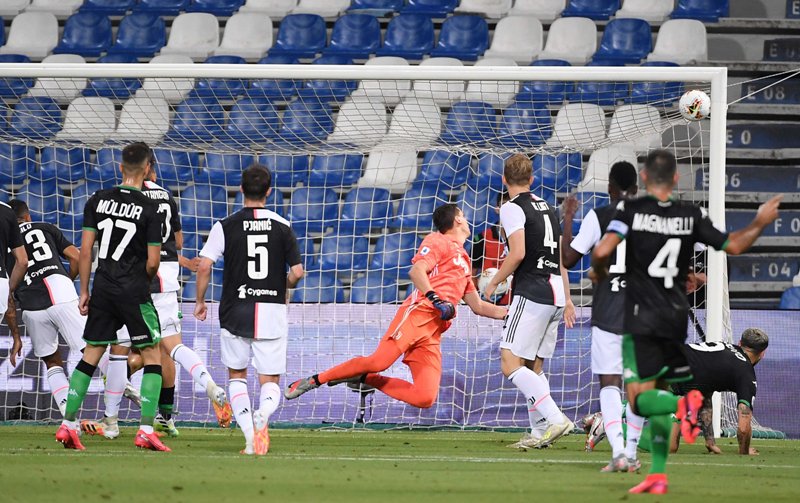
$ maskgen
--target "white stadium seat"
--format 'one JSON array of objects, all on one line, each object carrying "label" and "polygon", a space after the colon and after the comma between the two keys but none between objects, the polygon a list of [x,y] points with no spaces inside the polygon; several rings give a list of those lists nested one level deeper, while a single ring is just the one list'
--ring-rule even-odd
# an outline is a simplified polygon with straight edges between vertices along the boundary
[{"label": "white stadium seat", "polygon": [[[398,104],[406,94],[410,91],[412,81],[406,80],[380,81],[368,80],[362,80],[358,88],[353,94],[354,97],[367,96],[371,99],[382,102],[391,106]],[[382,56],[370,59],[364,64],[371,66],[408,66],[409,62],[403,58],[392,56]]]},{"label": "white stadium seat", "polygon": [[595,22],[587,18],[571,17],[556,19],[550,27],[544,49],[537,59],[556,59],[565,60],[574,65],[581,65],[586,63],[597,50],[597,30]]},{"label": "white stadium seat", "polygon": [[33,0],[28,8],[27,6],[26,12],[36,12],[38,11],[49,12],[57,16],[65,17],[72,14],[83,4],[83,0]]},{"label": "white stadium seat", "polygon": [[249,59],[260,59],[273,44],[273,28],[271,19],[268,15],[256,12],[236,13],[228,19],[220,46],[214,51],[214,55],[234,55]]},{"label": "white stadium seat", "polygon": [[608,139],[617,145],[622,144],[628,145],[637,151],[644,151],[661,146],[661,136],[667,125],[656,108],[652,106],[640,104],[619,106],[614,112],[609,125]]},{"label": "white stadium seat", "polygon": [[651,23],[663,21],[668,18],[674,7],[674,0],[624,0],[621,8],[615,14],[615,18],[634,18],[643,19]]},{"label": "white stadium seat", "polygon": [[134,141],[142,141],[152,144],[160,142],[169,129],[169,105],[166,100],[160,98],[134,97],[126,101],[121,111],[119,123],[111,139],[121,142]]},{"label": "white stadium seat", "polygon": [[0,16],[14,16],[18,14],[30,5],[30,0],[0,0]]},{"label": "white stadium seat", "polygon": [[217,17],[211,13],[186,13],[178,15],[174,20],[172,24],[167,45],[161,49],[161,54],[178,54],[190,56],[194,59],[205,59],[216,50],[219,45],[219,27]]},{"label": "white stadium seat", "polygon": [[527,65],[541,53],[543,45],[544,35],[542,24],[537,18],[528,16],[509,16],[500,20],[496,26],[491,46],[485,53],[483,57],[499,57],[510,58],[522,65]]},{"label": "white stadium seat", "polygon": [[[438,106],[448,106],[457,101],[463,98],[466,83],[462,80],[450,80],[446,81],[442,80],[431,81],[423,80],[416,80],[413,89],[415,95],[419,98],[429,98],[434,100]],[[422,61],[419,66],[446,66],[463,67],[463,62],[455,58],[445,57],[432,57]]]},{"label": "white stadium seat", "polygon": [[702,22],[690,19],[673,19],[663,23],[659,30],[654,49],[647,57],[647,61],[668,61],[683,65],[696,62],[704,62],[708,60],[706,29]]},{"label": "white stadium seat", "polygon": [[512,0],[461,0],[460,4],[455,10],[456,12],[475,13],[491,18],[500,18],[506,15],[512,7]]},{"label": "white stadium seat", "polygon": [[358,187],[376,187],[385,188],[393,192],[404,192],[417,174],[417,153],[416,149],[397,151],[397,146],[379,145],[369,153],[364,174],[358,183]]},{"label": "white stadium seat", "polygon": [[388,133],[383,143],[399,143],[405,145],[414,145],[418,147],[424,147],[437,140],[441,132],[442,124],[441,110],[431,98],[421,98],[411,93],[405,97],[401,103],[394,109]]},{"label": "white stadium seat", "polygon": [[97,97],[79,97],[71,102],[66,112],[64,125],[61,131],[56,134],[57,140],[67,140],[80,141],[84,143],[102,143],[114,134],[116,127],[116,114],[113,102],[109,98]]},{"label": "white stadium seat", "polygon": [[[194,88],[195,82],[193,78],[179,78],[175,79],[161,78],[146,78],[143,82],[142,86],[136,93],[136,97],[144,97],[163,98],[171,104],[176,104],[183,100],[189,93]],[[172,55],[162,55],[156,56],[149,61],[149,64],[193,64],[193,60],[189,56],[176,54]]]},{"label": "white stadium seat", "polygon": [[563,106],[558,112],[553,128],[553,135],[546,141],[547,146],[560,147],[570,147],[588,151],[606,140],[606,120],[602,107],[592,104],[576,103]]},{"label": "white stadium seat", "polygon": [[542,20],[553,20],[559,17],[559,16],[566,6],[566,0],[516,0],[513,8],[509,11],[509,15],[515,16],[519,15],[526,16],[532,16]]},{"label": "white stadium seat", "polygon": [[636,154],[632,149],[622,146],[612,146],[595,150],[591,155],[582,181],[579,186],[579,191],[586,192],[607,192],[608,188],[608,177],[611,166],[618,161],[626,161],[631,163],[635,167],[639,166]]},{"label": "white stadium seat", "polygon": [[[478,101],[488,103],[495,107],[504,108],[513,102],[519,87],[519,82],[513,81],[470,81],[467,86],[465,97],[465,101]],[[475,67],[486,66],[518,66],[514,60],[509,58],[484,58],[475,63]]]},{"label": "white stadium seat", "polygon": [[281,18],[288,14],[297,4],[297,0],[248,0],[239,10],[239,12],[259,12],[267,14],[272,18]]},{"label": "white stadium seat", "polygon": [[24,12],[14,17],[4,46],[0,47],[0,54],[22,54],[34,59],[40,59],[46,57],[59,43],[59,30],[57,18],[50,12]]},{"label": "white stadium seat", "polygon": [[316,14],[322,17],[335,17],[347,10],[351,2],[350,0],[300,0],[297,6],[291,10],[292,14],[304,13],[305,14]]},{"label": "white stadium seat", "polygon": [[[33,87],[28,91],[28,96],[46,96],[52,98],[60,103],[69,103],[83,91],[87,84],[87,78],[39,78]],[[81,56],[72,54],[55,54],[47,57],[42,60],[43,63],[85,63],[85,59]]]},{"label": "white stadium seat", "polygon": [[328,143],[343,143],[350,144],[360,147],[372,147],[379,143],[387,133],[388,114],[384,104],[366,97],[356,98],[351,97],[347,99],[338,112],[333,133],[328,138]]}]

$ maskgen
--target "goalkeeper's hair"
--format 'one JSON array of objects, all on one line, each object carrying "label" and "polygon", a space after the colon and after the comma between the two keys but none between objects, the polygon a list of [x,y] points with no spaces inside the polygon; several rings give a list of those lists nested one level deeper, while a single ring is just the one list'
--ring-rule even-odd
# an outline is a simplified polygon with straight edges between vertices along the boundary
[{"label": "goalkeeper's hair", "polygon": [[20,220],[24,219],[30,213],[28,205],[22,200],[18,199],[13,199],[8,203],[11,208],[14,212],[17,219]]},{"label": "goalkeeper's hair", "polygon": [[453,228],[455,224],[455,218],[459,215],[460,210],[456,204],[450,203],[439,206],[436,208],[433,214],[433,223],[437,231],[444,233]]},{"label": "goalkeeper's hair", "polygon": [[507,159],[504,166],[503,176],[504,176],[508,185],[519,186],[529,186],[532,173],[532,163],[529,157],[522,154],[515,154]]},{"label": "goalkeeper's hair", "polygon": [[122,159],[121,163],[124,171],[129,174],[137,174],[145,169],[146,165],[152,162],[154,156],[150,147],[145,142],[135,142],[126,146],[122,151]]},{"label": "goalkeeper's hair", "polygon": [[242,191],[244,198],[253,201],[258,201],[266,198],[268,192],[271,187],[271,173],[265,166],[258,164],[253,164],[243,171],[241,185]]},{"label": "goalkeeper's hair", "polygon": [[769,336],[763,331],[756,328],[746,328],[741,335],[741,346],[757,353],[760,353],[766,349],[767,349],[769,342]]},{"label": "goalkeeper's hair", "polygon": [[659,185],[665,185],[672,186],[677,168],[677,162],[674,154],[666,150],[658,149],[649,153],[645,161],[645,171],[647,175],[647,181],[652,184]]},{"label": "goalkeeper's hair", "polygon": [[630,163],[626,161],[619,161],[613,164],[609,172],[609,182],[621,192],[626,193],[636,186],[637,182],[637,172],[635,167]]}]

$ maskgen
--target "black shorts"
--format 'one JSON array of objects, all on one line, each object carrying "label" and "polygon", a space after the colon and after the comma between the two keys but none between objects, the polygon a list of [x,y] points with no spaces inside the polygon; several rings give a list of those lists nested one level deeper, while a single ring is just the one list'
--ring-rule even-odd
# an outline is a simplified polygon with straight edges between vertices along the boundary
[{"label": "black shorts", "polygon": [[661,380],[671,383],[684,382],[692,379],[691,368],[682,350],[682,343],[677,340],[639,335],[625,334],[622,341],[623,359],[623,375],[625,382],[643,382],[655,380]]},{"label": "black shorts", "polygon": [[123,299],[118,297],[99,294],[93,294],[90,300],[88,317],[83,337],[88,345],[106,345],[118,343],[117,333],[123,326],[127,327],[132,346],[139,348],[152,346],[160,342],[160,324],[157,312],[149,296],[137,301],[131,298]]}]

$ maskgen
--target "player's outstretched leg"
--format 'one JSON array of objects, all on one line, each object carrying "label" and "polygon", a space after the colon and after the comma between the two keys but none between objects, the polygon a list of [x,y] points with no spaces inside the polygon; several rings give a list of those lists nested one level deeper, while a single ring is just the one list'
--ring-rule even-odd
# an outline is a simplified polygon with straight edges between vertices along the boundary
[{"label": "player's outstretched leg", "polygon": [[441,366],[426,360],[414,360],[406,362],[411,372],[413,383],[397,378],[388,377],[377,374],[368,374],[364,382],[391,397],[419,408],[429,408],[434,404],[438,394],[441,378]]},{"label": "player's outstretched leg", "polygon": [[165,339],[166,344],[169,344],[172,338],[176,338],[177,344],[170,351],[170,357],[184,369],[189,372],[195,382],[206,390],[207,395],[211,401],[220,426],[224,428],[229,427],[232,419],[231,405],[228,400],[225,390],[214,382],[209,371],[195,351],[180,342],[180,334]]},{"label": "player's outstretched leg", "polygon": [[[160,364],[145,364],[141,387],[142,406],[140,427],[136,435],[134,443],[136,447],[157,451],[171,452],[170,448],[163,444],[154,430],[153,425],[157,410],[162,381]],[[146,351],[158,351],[158,347],[149,347]],[[160,361],[157,355],[150,360]]]},{"label": "player's outstretched leg", "polygon": [[[644,481],[630,490],[631,493],[644,493],[663,494],[667,492],[666,464],[669,451],[669,442],[672,426],[672,414],[678,410],[679,397],[668,391],[651,389],[639,393],[634,397],[636,411],[642,416],[649,420],[652,432],[651,439],[651,452],[652,458],[650,472]],[[702,406],[702,396],[699,402]]]},{"label": "player's outstretched leg", "polygon": [[246,377],[244,378],[231,378],[229,381],[229,391],[231,399],[231,406],[238,426],[241,430],[245,438],[245,447],[241,452],[242,454],[251,455],[255,454],[254,445],[254,426],[251,402],[248,390]]}]

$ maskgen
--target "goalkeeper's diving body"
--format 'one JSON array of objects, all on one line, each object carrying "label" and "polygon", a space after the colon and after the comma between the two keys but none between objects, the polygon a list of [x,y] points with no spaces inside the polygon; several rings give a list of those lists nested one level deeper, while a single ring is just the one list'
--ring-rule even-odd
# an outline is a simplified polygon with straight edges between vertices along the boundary
[{"label": "goalkeeper's diving body", "polygon": [[[462,298],[475,314],[495,319],[503,319],[507,312],[506,308],[482,301],[472,281],[470,259],[463,245],[471,234],[469,224],[460,209],[455,204],[446,204],[437,208],[432,216],[436,231],[426,236],[412,261],[413,265],[409,275],[415,288],[399,309],[375,351],[371,355],[354,358],[327,370],[293,382],[285,389],[286,399],[293,399],[324,384],[331,386],[342,383],[366,384],[379,390],[387,395],[419,408],[429,408],[434,404],[438,394],[442,370],[440,342],[441,336],[451,325],[451,321],[456,315],[456,306]],[[389,368],[400,356],[411,371],[413,382],[384,376],[378,373]]]}]

